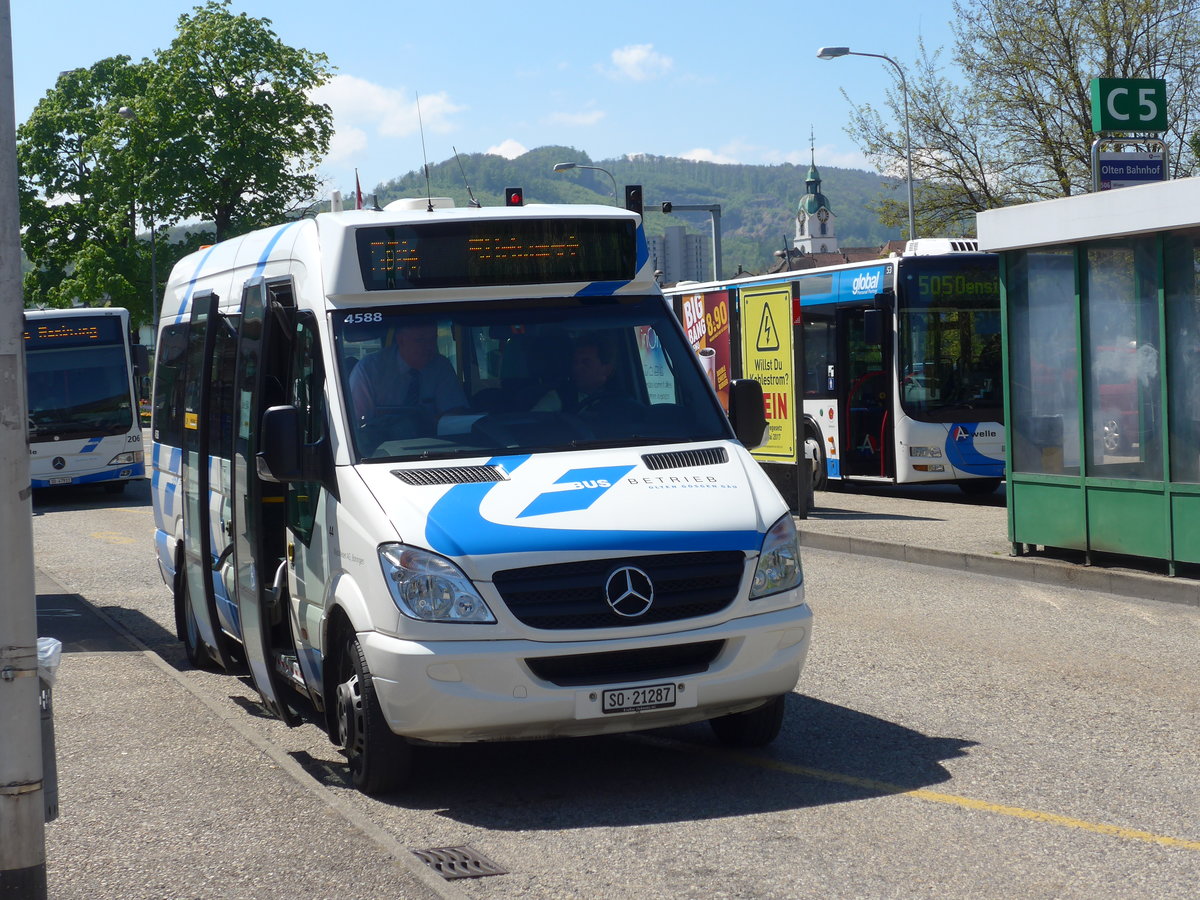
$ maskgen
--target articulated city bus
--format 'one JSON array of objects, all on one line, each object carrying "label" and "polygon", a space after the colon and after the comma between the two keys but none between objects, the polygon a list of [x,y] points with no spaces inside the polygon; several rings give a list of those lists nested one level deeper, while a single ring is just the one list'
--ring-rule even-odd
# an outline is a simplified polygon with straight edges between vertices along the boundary
[{"label": "articulated city bus", "polygon": [[402,785],[413,745],[613,733],[709,719],[719,740],[742,746],[766,744],[779,733],[786,696],[797,682],[811,637],[796,530],[784,500],[747,451],[766,430],[761,386],[745,379],[728,386],[728,418],[653,276],[640,217],[634,211],[598,206],[523,206],[515,189],[506,208],[455,208],[449,200],[396,201],[386,209],[333,212],[244,235],[193,254],[176,264],[163,299],[154,391],[153,491],[158,561],[174,596],[178,634],[193,663],[247,668],[267,708],[288,722],[311,710],[343,749],[355,785],[368,793]]},{"label": "articulated city bus", "polygon": [[977,252],[975,241],[922,240],[910,242],[904,256],[711,283],[684,283],[665,290],[720,392],[735,377],[755,378],[764,384],[770,438],[753,452],[788,496],[797,464],[813,465],[813,485],[819,490],[832,481],[880,481],[906,484],[952,482],[968,493],[991,493],[1005,475],[1000,312],[997,257]]},{"label": "articulated city bus", "polygon": [[24,339],[26,370],[31,481],[33,488],[96,484],[112,492],[121,492],[130,480],[144,477],[144,456],[135,380],[137,374],[131,353],[128,310],[116,308],[26,310]]}]

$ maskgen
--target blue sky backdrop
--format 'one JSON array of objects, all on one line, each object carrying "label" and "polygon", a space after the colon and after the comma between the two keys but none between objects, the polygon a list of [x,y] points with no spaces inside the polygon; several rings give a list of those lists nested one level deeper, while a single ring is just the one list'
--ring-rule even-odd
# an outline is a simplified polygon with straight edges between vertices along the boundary
[{"label": "blue sky backdrop", "polygon": [[[232,10],[270,19],[285,43],[327,54],[336,76],[318,95],[334,111],[336,136],[321,170],[330,188],[351,188],[358,168],[364,189],[421,167],[422,151],[416,104],[418,95],[430,163],[461,153],[488,152],[510,157],[547,144],[572,146],[597,160],[641,153],[726,163],[808,164],[811,133],[818,165],[869,168],[857,144],[846,132],[849,107],[840,90],[881,109],[895,70],[883,60],[855,57],[824,61],[815,56],[820,45],[839,45],[890,56],[907,69],[916,58],[918,38],[931,48],[951,46],[952,0],[915,0],[905,3],[864,0],[819,5],[760,0],[725,3],[611,0],[593,5],[539,0],[431,2],[233,0]],[[171,43],[178,17],[197,3],[166,0],[151,4],[124,0],[84,4],[74,0],[11,0],[17,122],[23,122],[61,72],[122,53],[138,60]]]}]

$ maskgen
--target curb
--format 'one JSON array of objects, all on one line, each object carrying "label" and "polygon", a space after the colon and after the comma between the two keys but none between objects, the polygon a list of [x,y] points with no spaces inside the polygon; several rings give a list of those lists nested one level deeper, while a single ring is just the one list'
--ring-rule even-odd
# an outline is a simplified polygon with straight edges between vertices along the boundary
[{"label": "curb", "polygon": [[1200,607],[1200,584],[1190,579],[1107,569],[1096,566],[1081,566],[1062,561],[1028,556],[1015,557],[953,551],[877,540],[807,531],[800,527],[800,544],[813,549],[869,556],[922,565],[965,571],[975,574],[1025,580],[1045,585],[1103,592],[1145,600],[1168,602]]}]

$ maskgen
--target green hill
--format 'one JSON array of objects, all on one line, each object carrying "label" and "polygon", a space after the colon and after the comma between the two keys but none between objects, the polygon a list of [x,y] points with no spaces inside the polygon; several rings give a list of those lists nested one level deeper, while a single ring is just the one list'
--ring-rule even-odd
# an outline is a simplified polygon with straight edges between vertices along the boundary
[{"label": "green hill", "polygon": [[[624,203],[624,184],[643,184],[645,203],[645,224],[648,234],[659,234],[669,225],[686,224],[689,231],[708,235],[710,218],[706,212],[660,213],[660,203],[721,204],[723,272],[762,272],[775,263],[774,252],[790,245],[795,233],[795,212],[804,193],[808,167],[785,164],[770,166],[718,164],[649,155],[593,162],[586,154],[569,147],[551,146],[533,149],[513,160],[481,153],[468,154],[429,166],[429,184],[419,169],[379,185],[375,192],[381,206],[397,198],[429,195],[453,197],[457,206],[468,203],[467,185],[485,206],[502,204],[505,187],[523,187],[526,203],[611,203],[613,182],[602,172],[586,169],[554,174],[553,164],[566,161],[598,166],[612,173]],[[868,206],[887,192],[883,176],[860,170],[818,166],[823,190],[836,217],[836,234],[841,247],[877,247],[900,236],[899,230],[882,227]]]}]

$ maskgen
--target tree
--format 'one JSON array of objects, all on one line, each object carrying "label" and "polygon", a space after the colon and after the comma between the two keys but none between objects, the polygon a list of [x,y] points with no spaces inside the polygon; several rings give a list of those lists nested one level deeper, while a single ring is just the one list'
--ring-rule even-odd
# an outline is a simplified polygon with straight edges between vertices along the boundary
[{"label": "tree", "polygon": [[134,211],[136,172],[118,110],[124,98],[144,88],[146,72],[123,55],[99,61],[88,68],[65,72],[18,131],[17,149],[24,251],[35,268],[25,276],[26,300],[64,307],[76,298],[93,301],[106,296],[113,303],[138,309],[141,248],[136,240],[136,215]]},{"label": "tree", "polygon": [[199,219],[214,222],[217,240],[280,220],[313,198],[320,184],[314,169],[327,152],[333,128],[331,109],[308,99],[311,91],[328,81],[330,73],[325,55],[287,46],[271,31],[269,20],[228,12],[229,0],[214,0],[179,18],[177,38],[156,59],[155,72],[144,95],[135,101],[138,126],[133,138],[155,173],[154,215],[161,220]]},{"label": "tree", "polygon": [[[330,77],[324,56],[286,46],[271,32],[269,20],[231,14],[222,0],[180,17],[176,39],[153,59],[135,63],[121,55],[63,74],[18,130],[17,148],[24,250],[34,268],[25,277],[26,301],[66,307],[74,300],[127,306],[138,323],[150,322],[151,270],[161,284],[174,261],[213,234],[202,227],[182,241],[164,242],[169,226],[182,222],[213,222],[216,240],[281,220],[314,195],[319,185],[314,169],[328,148],[333,126],[329,107],[309,101],[309,92]],[[156,239],[154,257],[147,231]]]},{"label": "tree", "polygon": [[[917,62],[908,78],[918,232],[926,234],[972,231],[975,212],[1006,205],[1083,193],[1091,190],[1091,78],[1160,78],[1167,82],[1171,130],[1162,136],[1169,148],[1173,177],[1190,176],[1196,167],[1197,151],[1187,140],[1200,109],[1200,76],[1193,63],[1200,54],[1200,0],[1165,5],[1153,0],[1110,0],[1099,4],[1081,0],[1032,0],[1019,6],[997,0],[955,1],[953,61],[960,74],[952,78],[943,72],[940,49],[930,52],[920,43]],[[868,157],[885,171],[898,172],[904,161],[903,98],[897,89],[888,94],[889,119],[899,125],[895,131],[884,126],[880,114],[868,105],[854,107],[847,132],[858,139]],[[889,225],[901,222],[906,207],[890,197],[879,204],[879,213]]]}]

